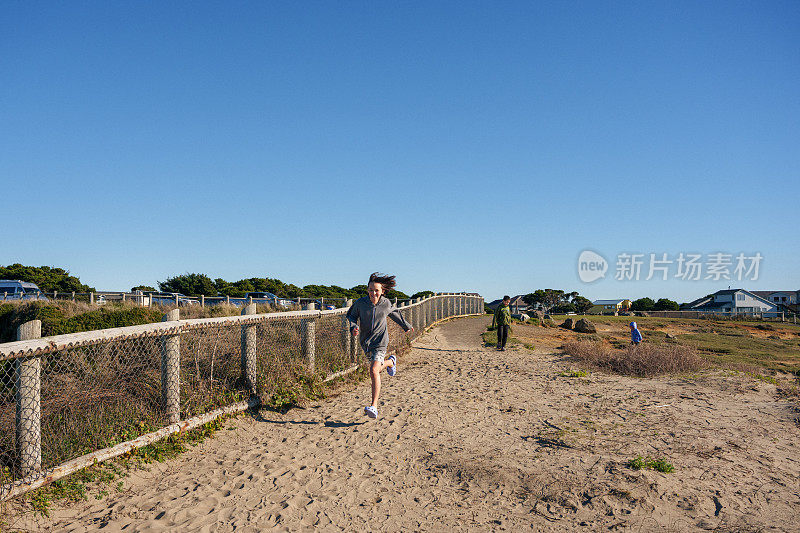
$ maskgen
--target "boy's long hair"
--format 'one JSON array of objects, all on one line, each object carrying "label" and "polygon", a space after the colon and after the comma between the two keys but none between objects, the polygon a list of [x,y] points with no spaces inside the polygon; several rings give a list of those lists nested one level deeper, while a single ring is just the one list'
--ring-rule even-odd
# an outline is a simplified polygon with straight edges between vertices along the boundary
[{"label": "boy's long hair", "polygon": [[396,284],[394,275],[390,276],[379,272],[371,273],[368,283],[380,283],[384,291],[384,292],[394,288]]}]

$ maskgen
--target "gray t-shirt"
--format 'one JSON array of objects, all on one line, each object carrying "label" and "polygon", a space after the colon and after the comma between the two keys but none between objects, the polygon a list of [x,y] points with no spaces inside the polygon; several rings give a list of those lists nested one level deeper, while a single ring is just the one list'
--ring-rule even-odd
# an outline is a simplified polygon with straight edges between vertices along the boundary
[{"label": "gray t-shirt", "polygon": [[363,350],[368,353],[375,350],[386,350],[388,343],[387,317],[392,319],[406,331],[413,328],[402,316],[389,299],[382,296],[374,306],[368,297],[363,297],[356,300],[347,312],[347,318],[350,324],[350,328],[359,327],[359,340]]}]

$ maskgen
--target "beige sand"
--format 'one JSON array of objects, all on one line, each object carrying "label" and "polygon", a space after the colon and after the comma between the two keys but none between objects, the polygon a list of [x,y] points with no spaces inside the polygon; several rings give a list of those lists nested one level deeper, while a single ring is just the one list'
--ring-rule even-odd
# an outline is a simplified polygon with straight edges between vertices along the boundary
[{"label": "beige sand", "polygon": [[[583,379],[556,375],[571,365],[551,349],[533,351],[520,347],[501,353],[481,346],[480,337],[488,319],[480,317],[451,321],[425,335],[401,362],[397,378],[385,378],[379,420],[367,420],[361,412],[370,395],[367,382],[332,399],[282,415],[266,411],[229,422],[233,427],[178,458],[131,475],[123,493],[54,510],[54,520],[38,523],[41,530],[76,531],[294,531],[335,530],[426,531],[555,531],[617,529],[639,531],[742,530],[800,530],[799,431],[791,402],[776,397],[774,385],[743,377],[715,374],[685,378],[634,379],[594,373]],[[637,455],[664,457],[675,466],[674,474],[634,470],[624,464]]]}]

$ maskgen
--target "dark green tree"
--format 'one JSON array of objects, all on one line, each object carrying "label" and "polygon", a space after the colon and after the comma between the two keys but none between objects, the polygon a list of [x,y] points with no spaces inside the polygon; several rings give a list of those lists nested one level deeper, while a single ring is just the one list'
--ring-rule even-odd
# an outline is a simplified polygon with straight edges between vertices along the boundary
[{"label": "dark green tree", "polygon": [[201,295],[212,296],[216,296],[218,290],[215,283],[211,278],[204,274],[191,273],[176,276],[158,283],[160,291],[165,292],[174,292],[183,294],[189,296],[197,296]]},{"label": "dark green tree", "polygon": [[562,303],[550,308],[550,312],[554,314],[563,314],[572,312],[576,312],[577,310],[576,306],[572,303]]},{"label": "dark green tree", "polygon": [[393,289],[385,291],[384,296],[390,299],[396,299],[403,300],[408,299],[408,295],[399,290]]},{"label": "dark green tree", "polygon": [[432,291],[425,290],[427,291],[420,291],[416,293],[411,296],[412,299],[423,298],[427,298],[436,294]]},{"label": "dark green tree", "polygon": [[571,302],[575,307],[576,312],[581,313],[585,313],[589,311],[594,304],[588,299],[582,296],[578,295],[573,298]]},{"label": "dark green tree", "polygon": [[366,284],[360,284],[362,285],[357,285],[351,288],[350,290],[353,295],[354,298],[358,298],[363,296],[367,296],[367,290],[368,288]]},{"label": "dark green tree", "polygon": [[57,267],[43,266],[38,267],[28,266],[17,263],[3,267],[0,265],[0,279],[17,280],[35,283],[42,291],[49,292],[53,291],[66,292],[94,292],[95,289],[80,282],[79,278],[71,275],[68,271]]},{"label": "dark green tree", "polygon": [[655,303],[652,299],[648,297],[644,297],[636,300],[632,302],[631,310],[636,311],[650,311],[654,309]]},{"label": "dark green tree", "polygon": [[541,304],[546,313],[552,308],[558,305],[567,303],[569,295],[562,290],[550,289],[539,289],[531,293],[523,296],[523,300],[530,305]]},{"label": "dark green tree", "polygon": [[131,292],[139,291],[148,292],[156,292],[156,288],[146,285],[139,285],[131,288]]},{"label": "dark green tree", "polygon": [[661,298],[654,304],[653,310],[658,311],[665,311],[678,310],[680,305],[676,302],[666,298]]}]

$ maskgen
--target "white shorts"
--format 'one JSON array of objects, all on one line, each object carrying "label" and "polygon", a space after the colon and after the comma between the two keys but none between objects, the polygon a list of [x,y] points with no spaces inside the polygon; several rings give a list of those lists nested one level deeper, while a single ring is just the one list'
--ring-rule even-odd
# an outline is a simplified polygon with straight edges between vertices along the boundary
[{"label": "white shorts", "polygon": [[386,355],[386,350],[382,349],[378,349],[367,353],[367,355],[371,362],[376,362],[383,363]]}]

